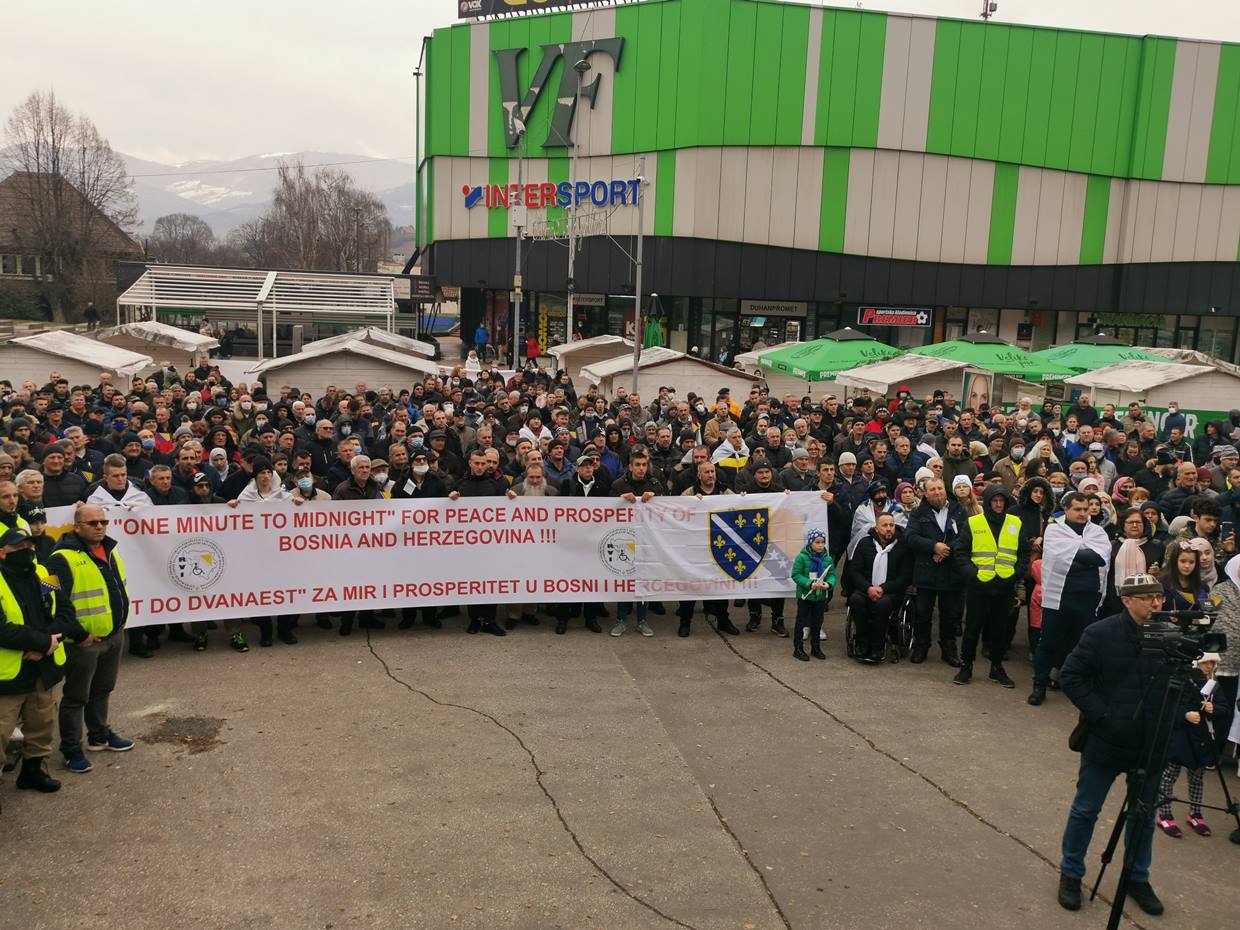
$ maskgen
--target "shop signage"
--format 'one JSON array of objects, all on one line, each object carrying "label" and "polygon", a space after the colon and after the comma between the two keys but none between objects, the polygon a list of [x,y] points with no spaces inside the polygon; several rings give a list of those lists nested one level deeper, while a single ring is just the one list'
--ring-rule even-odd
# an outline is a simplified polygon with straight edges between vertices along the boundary
[{"label": "shop signage", "polygon": [[602,307],[606,305],[606,299],[604,294],[575,293],[574,298],[574,302],[575,306],[583,306]]},{"label": "shop signage", "polygon": [[550,182],[538,182],[523,184],[507,184],[463,185],[462,192],[466,209],[481,205],[488,209],[507,209],[511,207],[524,206],[530,209],[542,209],[550,207],[566,208],[572,205],[579,207],[587,203],[600,207],[632,206],[638,203],[640,180],[635,178],[625,180],[565,181],[558,184]]},{"label": "shop signage", "polygon": [[621,37],[541,45],[542,58],[528,88],[523,92],[520,87],[519,58],[529,49],[523,48],[499,49],[493,53],[497,61],[502,112],[506,144],[509,149],[516,148],[525,131],[528,119],[549,80],[554,64],[562,58],[564,63],[558,86],[554,93],[554,107],[547,137],[540,142],[543,148],[566,148],[572,145],[572,129],[579,96],[587,100],[593,110],[603,74],[596,72],[592,80],[583,84],[583,77],[574,66],[577,62],[586,61],[594,54],[606,55],[612,59],[614,71],[619,72],[624,41]]},{"label": "shop signage", "polygon": [[408,275],[395,275],[393,279],[393,290],[395,299],[401,300],[434,301],[436,297],[436,284],[434,276]]},{"label": "shop signage", "polygon": [[597,0],[460,0],[457,4],[458,18],[465,19],[484,16],[528,12],[532,13],[545,9],[560,7],[581,6],[597,3]]},{"label": "shop signage", "polygon": [[805,317],[807,313],[809,305],[805,302],[784,301],[742,300],[740,304],[740,315],[747,316]]},{"label": "shop signage", "polygon": [[860,307],[858,311],[858,325],[865,326],[928,327],[933,326],[933,310],[924,308],[868,307]]}]

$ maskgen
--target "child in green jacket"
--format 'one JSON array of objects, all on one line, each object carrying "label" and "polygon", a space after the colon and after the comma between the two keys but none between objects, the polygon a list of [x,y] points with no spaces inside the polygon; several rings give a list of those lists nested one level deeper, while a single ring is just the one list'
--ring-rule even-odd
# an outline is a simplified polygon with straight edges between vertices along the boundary
[{"label": "child in green jacket", "polygon": [[797,586],[797,610],[794,635],[794,658],[801,661],[808,661],[810,656],[805,653],[802,640],[803,634],[808,629],[812,656],[818,659],[826,659],[821,647],[819,635],[821,630],[828,589],[833,588],[836,580],[834,563],[827,551],[827,541],[825,533],[818,529],[811,529],[807,534],[805,546],[796,558],[790,575]]}]

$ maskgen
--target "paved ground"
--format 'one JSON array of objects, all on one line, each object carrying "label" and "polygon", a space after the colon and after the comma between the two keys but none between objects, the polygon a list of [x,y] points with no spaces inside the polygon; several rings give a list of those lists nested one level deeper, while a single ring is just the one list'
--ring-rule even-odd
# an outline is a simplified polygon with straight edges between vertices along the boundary
[{"label": "paved ground", "polygon": [[[1103,927],[1107,913],[1101,901],[1072,916],[1054,904],[1058,840],[1077,762],[1064,743],[1074,717],[1059,694],[1040,710],[1025,706],[1028,665],[1011,663],[1019,690],[1007,692],[985,681],[954,688],[944,664],[866,669],[840,657],[838,633],[828,645],[829,662],[794,663],[787,642],[762,631],[725,642],[699,619],[690,640],[676,639],[671,618],[655,618],[656,638],[598,636],[579,628],[556,637],[547,624],[500,639],[464,636],[456,619],[443,631],[386,631],[344,639],[309,626],[300,645],[233,655],[218,638],[206,655],[166,648],[154,661],[126,661],[113,712],[115,728],[141,740],[133,753],[94,755],[94,773],[70,777],[56,796],[35,796],[4,783],[0,878],[7,926],[25,928],[332,928],[394,926],[438,928],[782,928]],[[1235,847],[1218,815],[1216,838],[1156,839],[1154,884],[1169,905],[1163,919],[1134,915],[1143,927],[1199,928],[1240,910]]]}]

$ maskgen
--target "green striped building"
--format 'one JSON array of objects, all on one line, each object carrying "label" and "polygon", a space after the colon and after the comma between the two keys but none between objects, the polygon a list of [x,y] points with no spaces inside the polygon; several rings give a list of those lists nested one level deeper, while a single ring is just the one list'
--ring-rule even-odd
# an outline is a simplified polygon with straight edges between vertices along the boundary
[{"label": "green striped building", "polygon": [[[526,242],[522,272],[532,306],[526,321],[547,338],[571,328],[589,334],[619,331],[632,309],[632,240],[644,211],[645,292],[656,291],[675,346],[719,351],[807,336],[864,320],[929,320],[929,325],[875,326],[871,332],[895,344],[915,345],[982,327],[1035,348],[1071,339],[1099,324],[1137,343],[1188,346],[1235,358],[1240,287],[1240,45],[905,16],[757,0],[650,0],[462,24],[437,30],[428,41],[418,222],[424,264],[443,284],[460,286],[466,322],[504,319],[514,270],[514,205],[526,194],[525,226],[557,231],[566,209],[542,203],[565,182],[590,185],[580,210],[584,238],[577,263],[575,320],[566,319],[567,248],[555,241]],[[609,195],[642,173],[642,210],[625,197],[596,201],[600,181]],[[887,313],[889,308],[929,310],[929,315]],[[587,62],[580,79],[569,58]]]}]

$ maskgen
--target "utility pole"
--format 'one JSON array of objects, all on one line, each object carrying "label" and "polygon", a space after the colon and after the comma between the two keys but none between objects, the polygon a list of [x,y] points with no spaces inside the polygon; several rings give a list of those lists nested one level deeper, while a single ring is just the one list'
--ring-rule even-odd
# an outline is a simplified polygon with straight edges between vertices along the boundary
[{"label": "utility pole", "polygon": [[353,207],[355,226],[355,241],[354,245],[355,251],[354,272],[361,272],[361,244],[360,223],[362,211],[360,207]]},{"label": "utility pole", "polygon": [[[570,213],[568,232],[568,276],[566,284],[567,298],[566,317],[566,336],[571,336],[574,329],[575,261],[577,246],[577,206],[576,185],[578,178],[578,146],[575,140],[567,140],[572,145],[571,162],[572,188],[573,192],[569,204]],[[584,83],[584,77],[590,66],[586,60],[582,58],[572,66],[578,75],[578,94]]]},{"label": "utility pole", "polygon": [[646,183],[644,172],[645,157],[643,154],[638,163],[638,227],[635,254],[635,296],[634,319],[634,346],[631,391],[638,391],[638,377],[642,344],[642,282],[643,262],[644,210],[645,195],[642,189]]},{"label": "utility pole", "polygon": [[[523,283],[521,269],[522,239],[526,216],[524,204],[510,204],[510,215],[514,221],[516,238],[513,283],[514,296],[512,318],[512,367],[514,371],[520,369],[520,325]],[[520,150],[518,161],[518,191],[522,191],[524,183],[523,172],[526,139],[524,121],[519,123]]]},{"label": "utility pole", "polygon": [[998,4],[997,0],[983,0],[982,5],[982,10],[980,16],[983,20],[988,21],[996,14],[998,8]]}]

